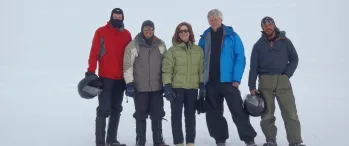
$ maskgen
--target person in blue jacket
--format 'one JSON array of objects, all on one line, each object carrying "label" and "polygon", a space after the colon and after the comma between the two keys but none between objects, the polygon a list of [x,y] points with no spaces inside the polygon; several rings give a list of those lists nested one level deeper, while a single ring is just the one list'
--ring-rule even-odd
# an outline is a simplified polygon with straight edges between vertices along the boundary
[{"label": "person in blue jacket", "polygon": [[204,50],[204,86],[199,90],[206,90],[207,95],[203,95],[206,101],[206,120],[208,129],[210,136],[214,138],[218,146],[225,146],[226,139],[228,139],[229,135],[227,122],[223,114],[223,110],[224,108],[223,103],[225,99],[235,124],[241,141],[244,141],[247,146],[257,146],[254,141],[257,134],[250,122],[249,116],[243,108],[242,104],[243,102],[239,88],[244,71],[246,62],[243,44],[239,36],[232,27],[222,24],[222,14],[218,9],[209,10],[207,17],[210,27],[200,36],[199,45]]}]

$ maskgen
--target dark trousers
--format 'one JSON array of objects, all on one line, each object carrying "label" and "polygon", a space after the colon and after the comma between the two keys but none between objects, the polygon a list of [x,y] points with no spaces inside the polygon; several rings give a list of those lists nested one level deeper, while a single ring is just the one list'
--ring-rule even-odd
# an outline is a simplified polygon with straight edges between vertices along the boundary
[{"label": "dark trousers", "polygon": [[242,98],[240,92],[238,88],[232,86],[232,83],[207,83],[207,95],[206,102],[207,100],[206,120],[208,129],[210,136],[216,140],[216,143],[224,143],[229,137],[228,127],[226,119],[223,115],[224,105],[223,106],[224,96],[232,117],[233,121],[237,128],[240,140],[247,142],[254,140],[257,134],[254,129],[250,123],[249,116],[244,110],[242,106]]},{"label": "dark trousers", "polygon": [[177,98],[173,101],[171,103],[171,117],[173,141],[174,145],[184,143],[184,138],[182,130],[182,121],[183,105],[184,107],[185,124],[186,136],[186,143],[193,143],[195,142],[196,132],[196,116],[195,114],[196,110],[195,105],[198,94],[198,90],[196,89],[189,89],[175,88],[174,90],[177,94]]},{"label": "dark trousers", "polygon": [[136,144],[139,145],[145,145],[146,139],[146,119],[150,116],[153,135],[153,141],[154,145],[158,145],[163,143],[162,130],[162,120],[165,115],[164,106],[163,91],[154,91],[152,92],[137,92],[135,98],[134,97],[135,112],[133,116],[136,120]]},{"label": "dark trousers", "polygon": [[122,104],[123,99],[123,95],[125,88],[125,82],[122,78],[122,80],[115,80],[107,78],[100,77],[100,79],[103,83],[103,90],[101,94],[99,94],[98,98],[99,104],[96,110],[97,110],[96,125],[96,142],[97,146],[102,145],[105,143],[105,134],[106,122],[106,118],[109,117],[109,122],[107,132],[107,137],[106,142],[109,143],[115,143],[117,140],[117,131],[119,123],[120,117],[120,113],[121,113],[123,109]]}]

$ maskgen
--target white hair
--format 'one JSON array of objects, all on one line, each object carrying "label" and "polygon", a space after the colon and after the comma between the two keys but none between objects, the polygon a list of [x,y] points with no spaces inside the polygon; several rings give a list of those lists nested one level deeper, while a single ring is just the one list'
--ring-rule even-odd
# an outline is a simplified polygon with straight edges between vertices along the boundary
[{"label": "white hair", "polygon": [[223,15],[221,11],[217,9],[213,9],[209,11],[207,15],[207,18],[211,17],[209,16],[214,16],[222,20],[223,20]]}]

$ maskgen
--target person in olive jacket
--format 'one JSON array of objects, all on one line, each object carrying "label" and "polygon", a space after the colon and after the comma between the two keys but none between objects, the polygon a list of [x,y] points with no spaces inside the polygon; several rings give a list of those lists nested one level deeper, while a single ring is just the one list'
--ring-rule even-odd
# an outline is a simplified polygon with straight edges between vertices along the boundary
[{"label": "person in olive jacket", "polygon": [[[186,130],[186,146],[194,146],[195,139],[196,135],[196,116],[195,114],[196,110],[195,105],[198,95],[198,90],[200,86],[203,87],[203,61],[204,57],[203,50],[199,46],[194,44],[195,40],[192,28],[190,24],[185,22],[182,22],[177,26],[172,40],[173,46],[169,48],[164,57],[162,69],[162,78],[164,86],[164,92],[165,96],[171,103],[171,114],[173,141],[175,145],[180,146],[184,146],[184,141],[182,129],[182,110],[184,105],[185,124]],[[204,88],[201,88],[200,93],[200,98],[204,98],[205,92]]]}]

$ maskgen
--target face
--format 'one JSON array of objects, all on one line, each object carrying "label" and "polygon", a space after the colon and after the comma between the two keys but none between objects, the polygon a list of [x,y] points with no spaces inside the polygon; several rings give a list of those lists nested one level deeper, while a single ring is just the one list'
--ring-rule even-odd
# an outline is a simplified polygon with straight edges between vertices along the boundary
[{"label": "face", "polygon": [[270,23],[267,23],[263,25],[262,28],[264,33],[269,37],[273,36],[273,35],[275,32],[275,25]]},{"label": "face", "polygon": [[188,42],[189,38],[190,35],[189,30],[187,26],[183,25],[184,26],[181,26],[178,32],[178,34],[180,38],[183,42]]},{"label": "face", "polygon": [[119,14],[113,13],[113,18],[116,19],[122,20],[122,14]]},{"label": "face", "polygon": [[143,33],[146,38],[148,38],[152,37],[154,32],[152,27],[146,26],[143,28]]},{"label": "face", "polygon": [[220,27],[221,27],[222,23],[222,20],[215,16],[210,16],[208,19],[209,23],[212,29],[213,28],[215,30]]}]

